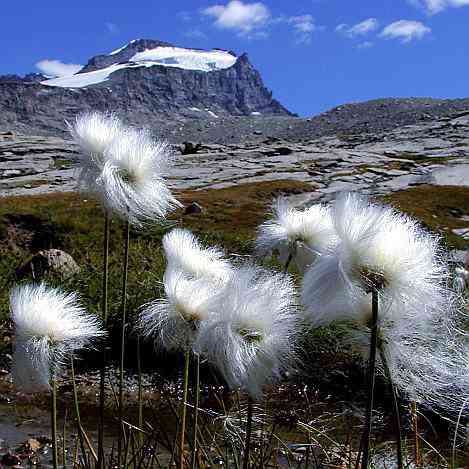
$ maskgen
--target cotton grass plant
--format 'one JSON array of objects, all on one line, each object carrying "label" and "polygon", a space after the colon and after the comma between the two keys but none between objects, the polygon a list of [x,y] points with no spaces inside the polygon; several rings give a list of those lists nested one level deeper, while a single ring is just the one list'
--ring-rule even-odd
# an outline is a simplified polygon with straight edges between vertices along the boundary
[{"label": "cotton grass plant", "polygon": [[[139,328],[145,336],[153,338],[157,347],[167,350],[178,350],[184,352],[184,384],[179,447],[180,468],[184,463],[184,452],[186,425],[186,409],[188,390],[190,356],[191,352],[195,352],[196,362],[196,373],[199,377],[199,357],[196,348],[200,327],[211,316],[210,300],[226,283],[231,276],[233,269],[221,250],[217,248],[202,246],[195,236],[187,230],[175,229],[165,235],[162,242],[167,262],[167,266],[163,280],[165,297],[151,302],[144,306],[140,315]],[[197,439],[198,391],[199,385],[197,380],[196,405],[194,411],[194,428],[192,461],[195,465]]]},{"label": "cotton grass plant", "polygon": [[79,302],[78,296],[74,293],[67,293],[57,288],[52,288],[41,282],[41,284],[26,284],[13,289],[10,296],[11,317],[15,326],[16,340],[13,361],[13,376],[16,387],[23,392],[30,393],[40,390],[49,390],[51,394],[51,417],[53,452],[53,465],[54,469],[58,468],[57,443],[57,415],[56,410],[57,388],[56,381],[61,369],[71,360],[76,352],[91,345],[93,341],[106,335],[100,322],[96,317],[89,315]]},{"label": "cotton grass plant", "polygon": [[249,393],[246,435],[244,448],[243,469],[248,468],[250,460],[250,445],[253,415],[253,400],[261,398],[263,391],[263,387],[279,378],[292,367],[299,330],[299,317],[296,305],[294,284],[286,274],[276,274],[252,265],[237,268],[223,289],[209,301],[209,308],[212,313],[209,319],[201,324],[199,337],[196,344],[201,353],[218,369],[231,389],[241,389]]},{"label": "cotton grass plant", "polygon": [[285,271],[292,261],[300,273],[304,273],[308,266],[312,265],[317,258],[324,252],[332,248],[336,242],[336,237],[329,207],[322,204],[317,204],[303,210],[292,207],[286,198],[280,197],[273,204],[271,218],[265,222],[259,227],[256,242],[256,251],[261,256],[272,254],[275,250],[278,254],[280,262],[285,265]]},{"label": "cotton grass plant", "polygon": [[[332,208],[332,217],[338,241],[333,250],[323,254],[304,276],[302,287],[302,302],[305,306],[307,315],[314,326],[326,325],[338,320],[349,320],[370,331],[369,372],[367,415],[363,444],[363,468],[368,466],[376,355],[379,349],[382,364],[392,386],[396,386],[410,398],[429,403],[433,386],[424,390],[423,383],[429,384],[429,379],[418,379],[425,375],[437,380],[429,370],[437,371],[434,365],[441,360],[440,371],[457,383],[456,375],[444,367],[454,359],[445,359],[431,350],[435,343],[435,336],[448,337],[449,319],[455,306],[454,295],[448,287],[448,270],[439,245],[439,239],[423,230],[416,221],[388,207],[375,204],[354,194],[346,194],[337,199]],[[402,468],[402,451],[398,446],[398,461]],[[399,429],[397,407],[395,403],[396,425]]]},{"label": "cotton grass plant", "polygon": [[[154,338],[158,346],[168,350],[182,350],[185,355],[184,392],[184,404],[187,397],[188,364],[191,351],[204,356],[222,375],[231,389],[242,389],[248,393],[249,398],[245,453],[245,466],[249,460],[249,453],[253,400],[261,397],[264,386],[282,375],[291,365],[294,347],[298,332],[299,316],[295,301],[295,290],[291,279],[286,275],[273,273],[252,265],[241,267],[231,265],[218,248],[204,248],[190,232],[178,228],[164,236],[163,245],[167,259],[167,269],[163,279],[165,298],[156,300],[143,307],[140,319],[140,327],[145,334]],[[185,428],[185,412],[182,413],[182,441]],[[181,465],[183,458],[183,442],[179,452]]]},{"label": "cotton grass plant", "polygon": [[[154,141],[149,132],[126,127],[113,115],[106,115],[96,112],[92,112],[78,116],[74,124],[70,126],[72,135],[82,151],[79,160],[79,187],[85,192],[94,196],[102,203],[104,210],[104,251],[102,312],[104,324],[107,322],[108,270],[110,215],[115,214],[126,221],[122,281],[122,297],[121,358],[119,380],[119,407],[121,426],[123,421],[123,374],[125,349],[126,308],[131,224],[140,228],[162,221],[168,212],[180,206],[167,186],[164,177],[171,162],[169,148],[165,143]],[[102,469],[103,461],[104,392],[105,382],[106,352],[104,348],[101,373],[100,396],[100,418],[99,455],[98,468]],[[121,442],[123,435],[123,429],[119,439],[118,458],[121,458]]]}]

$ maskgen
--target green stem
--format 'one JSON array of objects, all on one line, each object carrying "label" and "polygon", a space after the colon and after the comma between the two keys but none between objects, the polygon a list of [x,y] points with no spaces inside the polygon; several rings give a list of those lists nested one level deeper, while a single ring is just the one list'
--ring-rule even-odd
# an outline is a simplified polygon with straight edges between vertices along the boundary
[{"label": "green stem", "polygon": [[120,464],[121,456],[124,429],[123,420],[124,401],[123,397],[124,395],[124,370],[125,348],[126,315],[127,297],[127,284],[128,278],[129,256],[130,232],[130,223],[127,219],[126,223],[124,247],[124,263],[122,281],[122,286],[121,323],[121,354],[120,358],[119,381],[119,423],[118,456],[118,461]]},{"label": "green stem", "polygon": [[248,398],[248,409],[247,422],[245,440],[244,452],[243,465],[243,469],[249,469],[250,448],[252,428],[253,410],[253,400],[250,395]]},{"label": "green stem", "polygon": [[81,418],[79,409],[79,405],[77,389],[75,376],[74,363],[73,355],[71,358],[71,372],[73,391],[75,411],[76,418],[78,430],[80,445],[83,457],[85,457],[85,448],[84,444],[83,437],[81,422]]},{"label": "green stem", "polygon": [[66,429],[67,413],[67,409],[65,409],[65,413],[63,423],[62,445],[62,455],[63,465],[63,469],[66,469]]},{"label": "green stem", "polygon": [[[137,360],[138,382],[138,425],[140,430],[143,431],[143,399],[142,380],[141,357],[141,353],[140,334],[137,337]],[[143,435],[140,431],[140,442],[143,443]]]},{"label": "green stem", "polygon": [[194,410],[193,433],[193,443],[191,463],[191,469],[195,469],[197,461],[197,444],[198,422],[199,399],[200,391],[200,358],[199,354],[196,354],[196,383],[194,401]]},{"label": "green stem", "polygon": [[185,439],[186,423],[187,405],[188,387],[189,371],[190,355],[190,351],[186,350],[185,354],[184,377],[184,381],[183,400],[182,407],[181,430],[180,438],[179,457],[179,465],[180,469],[184,469],[184,453]]},{"label": "green stem", "polygon": [[372,416],[374,397],[375,380],[376,370],[376,356],[378,340],[378,322],[379,296],[378,291],[374,286],[372,289],[372,321],[371,328],[370,351],[368,370],[368,394],[366,414],[366,419],[364,431],[362,469],[368,469],[369,465],[370,443],[372,424]]},{"label": "green stem", "polygon": [[400,414],[398,402],[396,389],[393,382],[388,365],[384,351],[382,345],[380,345],[379,348],[381,360],[383,364],[384,371],[389,384],[393,400],[393,411],[395,431],[397,456],[397,461],[398,469],[403,469],[403,453],[402,442],[401,429]]},{"label": "green stem", "polygon": [[291,262],[293,258],[293,253],[290,253],[287,260],[285,265],[284,267],[284,271],[285,275],[287,273]]},{"label": "green stem", "polygon": [[[418,421],[417,404],[414,400],[411,404],[412,427],[414,439],[414,460],[416,468],[420,469],[421,465],[420,444],[419,444]],[[454,465],[454,457],[453,459],[453,467]]]},{"label": "green stem", "polygon": [[[105,370],[107,362],[106,351],[106,346],[104,343],[102,353],[102,360],[100,372],[99,412],[98,431],[98,456],[97,469],[104,469],[104,427],[105,393]],[[110,220],[108,211],[106,209],[104,217],[104,234],[103,257],[103,275],[102,298],[102,320],[105,329],[107,325],[108,299],[108,288],[109,266],[109,249],[110,227]]]},{"label": "green stem", "polygon": [[58,459],[57,436],[57,388],[56,379],[54,374],[52,374],[51,383],[51,420],[52,442],[52,451],[53,465],[53,469],[58,469]]}]

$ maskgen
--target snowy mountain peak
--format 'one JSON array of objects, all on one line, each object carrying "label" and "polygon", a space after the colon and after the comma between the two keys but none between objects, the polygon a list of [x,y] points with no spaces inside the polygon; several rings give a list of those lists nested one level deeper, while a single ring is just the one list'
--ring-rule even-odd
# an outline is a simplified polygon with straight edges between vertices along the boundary
[{"label": "snowy mountain peak", "polygon": [[195,119],[210,120],[231,116],[290,115],[289,111],[272,97],[272,92],[265,87],[261,76],[250,62],[246,54],[238,55],[222,49],[205,50],[179,47],[173,44],[149,39],[135,39],[113,51],[92,57],[83,68],[73,75],[54,78],[36,75],[23,78],[15,76],[0,76],[0,125],[4,116],[12,121],[25,122],[38,129],[64,129],[64,120],[73,120],[77,113],[91,109],[107,112],[111,110],[131,124],[157,128],[163,122],[172,121],[177,122]]},{"label": "snowy mountain peak", "polygon": [[136,39],[107,55],[94,56],[86,66],[74,75],[46,80],[41,83],[48,86],[55,86],[69,88],[80,88],[101,83],[108,80],[111,74],[119,70],[140,67],[151,67],[156,66],[173,67],[188,70],[206,72],[216,71],[232,67],[238,59],[233,53],[218,49],[206,50],[182,48],[160,41],[141,39]]}]

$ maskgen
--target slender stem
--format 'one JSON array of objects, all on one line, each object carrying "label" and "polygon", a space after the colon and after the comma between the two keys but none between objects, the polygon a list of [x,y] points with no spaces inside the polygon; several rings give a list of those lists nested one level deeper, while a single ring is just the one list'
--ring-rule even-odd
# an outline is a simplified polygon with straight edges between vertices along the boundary
[{"label": "slender stem", "polygon": [[291,262],[293,258],[293,253],[290,253],[284,267],[284,271],[285,275],[287,273]]},{"label": "slender stem", "polygon": [[[141,354],[140,335],[137,335],[137,361],[138,383],[138,426],[141,431],[143,430],[143,400],[142,379],[141,358]],[[141,443],[143,442],[143,434],[139,432]]]},{"label": "slender stem", "polygon": [[66,430],[67,412],[67,408],[66,408],[63,422],[63,426],[62,443],[62,455],[63,465],[63,469],[66,469]]},{"label": "slender stem", "polygon": [[130,224],[127,218],[126,222],[124,248],[124,263],[122,281],[122,291],[121,295],[122,299],[121,310],[121,350],[119,376],[119,402],[118,406],[119,410],[119,428],[118,451],[118,461],[120,464],[121,456],[124,428],[123,421],[124,413],[123,415],[124,407],[124,370],[125,348],[126,317],[127,295],[127,284],[128,278],[129,256],[130,234]]},{"label": "slender stem", "polygon": [[184,377],[184,384],[183,397],[182,410],[181,427],[179,455],[179,465],[180,469],[184,469],[184,451],[185,441],[186,419],[187,407],[186,407],[188,392],[189,365],[190,361],[190,351],[186,350],[185,354]]},{"label": "slender stem", "polygon": [[412,426],[414,438],[414,457],[416,469],[421,467],[420,446],[418,428],[418,420],[417,405],[415,401],[412,401],[411,406]]},{"label": "slender stem", "polygon": [[248,409],[247,422],[245,440],[244,454],[243,463],[243,469],[249,469],[250,448],[252,428],[253,410],[253,400],[250,395],[248,398]]},{"label": "slender stem", "polygon": [[75,411],[76,418],[78,430],[80,445],[83,457],[85,457],[85,448],[83,439],[83,435],[81,423],[81,418],[79,409],[79,405],[77,389],[75,376],[74,363],[73,355],[71,358],[71,372],[73,391]]},{"label": "slender stem", "polygon": [[57,389],[56,378],[54,374],[52,374],[51,383],[51,421],[52,443],[52,448],[53,468],[58,469],[58,459],[57,436]]},{"label": "slender stem", "polygon": [[379,348],[381,360],[383,364],[384,371],[389,384],[393,400],[393,411],[394,423],[396,435],[395,434],[396,441],[397,459],[397,463],[398,469],[403,469],[403,452],[401,430],[400,412],[399,409],[397,394],[390,372],[385,354],[382,345],[380,345]]},{"label": "slender stem", "polygon": [[197,461],[197,444],[198,422],[199,401],[200,389],[200,358],[199,354],[195,354],[196,362],[196,381],[194,401],[194,408],[193,431],[193,443],[191,463],[191,469],[195,469]]},{"label": "slender stem", "polygon": [[372,417],[376,369],[376,357],[378,338],[378,310],[379,296],[378,291],[374,286],[372,289],[372,321],[371,328],[370,351],[368,370],[368,394],[366,414],[366,419],[364,431],[363,450],[362,469],[368,469],[369,465],[370,441],[372,425]]},{"label": "slender stem", "polygon": [[[100,373],[99,413],[98,432],[98,456],[97,469],[104,469],[104,425],[105,391],[105,370],[107,362],[106,351],[106,345],[104,344],[102,351],[102,361]],[[104,217],[104,234],[103,257],[103,275],[102,298],[102,320],[105,329],[107,325],[108,299],[108,287],[109,265],[109,249],[110,227],[110,220],[108,211],[106,209]]]}]

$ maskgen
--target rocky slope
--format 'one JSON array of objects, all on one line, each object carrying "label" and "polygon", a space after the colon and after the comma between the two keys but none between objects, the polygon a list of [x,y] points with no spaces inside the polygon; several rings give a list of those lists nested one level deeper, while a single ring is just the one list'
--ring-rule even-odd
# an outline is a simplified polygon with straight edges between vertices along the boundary
[{"label": "rocky slope", "polygon": [[146,40],[135,40],[119,50],[107,55],[93,57],[83,69],[72,77],[45,80],[40,75],[34,74],[22,78],[11,75],[0,77],[0,129],[20,131],[26,133],[51,133],[64,132],[66,120],[70,120],[79,112],[89,109],[112,110],[129,123],[157,127],[169,120],[179,120],[208,117],[214,119],[220,116],[232,115],[237,116],[256,114],[271,115],[275,114],[287,116],[291,114],[282,105],[272,98],[272,93],[264,87],[261,76],[250,63],[246,54],[237,57],[232,53],[219,50],[206,51],[178,48],[160,41]]},{"label": "rocky slope", "polygon": [[[174,145],[174,153],[179,154],[169,177],[170,185],[176,189],[191,189],[222,188],[246,183],[285,179],[299,180],[311,183],[315,190],[313,198],[331,198],[335,192],[346,190],[359,190],[374,194],[383,194],[387,192],[433,181],[442,185],[448,179],[441,175],[441,169],[452,169],[450,184],[469,185],[469,115],[456,115],[429,122],[400,127],[390,131],[327,136],[296,142],[274,137],[266,138],[262,141],[225,144],[202,144],[196,153],[182,155],[183,145]],[[72,142],[56,137],[10,135],[0,136],[0,196],[33,194],[73,190],[75,186],[74,162],[78,149]]]}]

